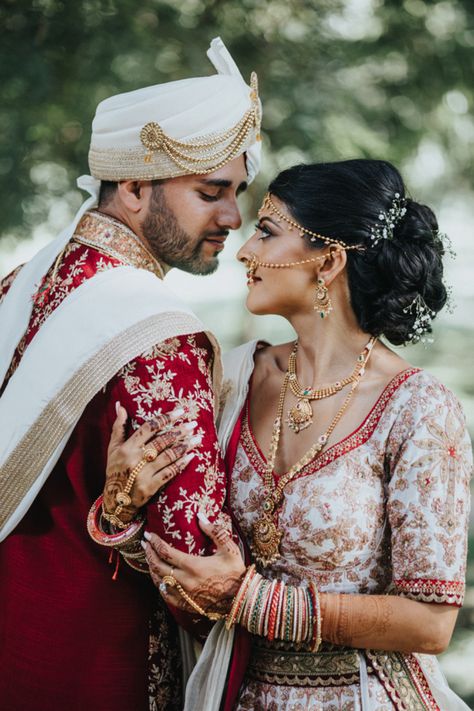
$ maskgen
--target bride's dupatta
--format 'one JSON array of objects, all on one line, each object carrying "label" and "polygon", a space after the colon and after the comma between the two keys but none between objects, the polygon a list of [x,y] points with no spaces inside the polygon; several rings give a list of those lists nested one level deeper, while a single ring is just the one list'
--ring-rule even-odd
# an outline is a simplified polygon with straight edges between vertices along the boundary
[{"label": "bride's dupatta", "polygon": [[[186,689],[184,711],[193,711],[198,708],[207,711],[230,711],[234,704],[244,677],[250,651],[250,635],[241,627],[226,630],[224,621],[219,621],[214,626],[205,643],[198,661],[191,674]],[[259,342],[255,340],[238,347],[224,356],[224,379],[222,389],[222,400],[218,423],[219,442],[224,455],[229,484],[240,436],[241,413],[248,393],[249,381],[254,368],[254,355]],[[249,553],[241,538],[246,563],[250,562]],[[234,526],[239,530],[234,519]]]}]

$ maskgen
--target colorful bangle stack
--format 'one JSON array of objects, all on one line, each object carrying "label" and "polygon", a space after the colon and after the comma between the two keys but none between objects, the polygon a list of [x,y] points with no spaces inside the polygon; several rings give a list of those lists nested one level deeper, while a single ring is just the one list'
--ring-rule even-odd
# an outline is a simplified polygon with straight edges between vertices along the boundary
[{"label": "colorful bangle stack", "polygon": [[321,611],[318,588],[311,582],[308,587],[293,586],[277,580],[269,581],[255,571],[255,566],[249,567],[233,603],[226,625],[228,629],[234,624],[238,623],[245,627],[252,634],[265,637],[270,641],[277,639],[287,642],[310,644],[311,651],[316,652],[321,644]]},{"label": "colorful bangle stack", "polygon": [[246,573],[233,602],[231,609],[227,617],[226,627],[229,631],[236,622],[236,616],[243,602],[248,589],[248,587],[253,577],[256,573],[255,569],[255,565],[250,565],[247,569]]},{"label": "colorful bangle stack", "polygon": [[115,532],[116,531],[107,532],[102,525],[103,511],[102,507],[103,503],[103,496],[100,496],[93,504],[89,512],[87,520],[87,529],[89,534],[94,541],[100,545],[119,549],[139,539],[144,525],[144,518],[138,517],[131,522],[126,529]]},{"label": "colorful bangle stack", "polygon": [[116,550],[120,553],[127,564],[139,572],[145,573],[149,573],[148,566],[145,553],[141,545],[141,536],[145,522],[143,517],[137,517],[125,528],[118,527],[118,531],[113,530],[113,522],[104,517],[103,508],[103,496],[100,496],[93,504],[89,512],[87,520],[87,530],[92,539],[98,544]]}]

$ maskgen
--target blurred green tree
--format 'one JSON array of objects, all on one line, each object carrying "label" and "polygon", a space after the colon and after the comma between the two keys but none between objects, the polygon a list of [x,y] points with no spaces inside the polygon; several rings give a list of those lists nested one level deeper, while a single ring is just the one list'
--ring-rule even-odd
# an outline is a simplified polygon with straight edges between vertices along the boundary
[{"label": "blurred green tree", "polygon": [[212,72],[204,54],[209,40],[220,33],[246,76],[254,69],[259,73],[265,109],[264,124],[267,160],[262,182],[277,168],[305,158],[328,160],[352,156],[376,156],[400,163],[415,153],[421,141],[431,141],[445,158],[442,181],[431,181],[430,190],[443,190],[449,176],[460,188],[470,180],[474,124],[468,112],[473,100],[474,50],[474,4],[469,0],[426,2],[422,0],[324,0],[310,2],[288,0],[143,0],[138,5],[132,0],[3,0],[0,9],[0,83],[3,99],[0,110],[1,143],[0,152],[1,199],[0,234],[24,236],[47,219],[56,197],[66,194],[73,203],[80,198],[69,193],[77,175],[86,172],[90,126],[97,103],[108,95],[163,81]]}]

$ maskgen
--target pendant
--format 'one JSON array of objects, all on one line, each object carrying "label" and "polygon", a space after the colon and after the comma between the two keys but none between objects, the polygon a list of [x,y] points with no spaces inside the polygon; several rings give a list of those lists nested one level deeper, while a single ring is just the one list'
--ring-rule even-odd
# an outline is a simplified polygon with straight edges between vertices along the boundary
[{"label": "pendant", "polygon": [[296,405],[289,409],[287,416],[287,423],[291,430],[297,434],[308,427],[313,423],[313,413],[310,401],[306,399],[299,399]]},{"label": "pendant", "polygon": [[277,560],[280,556],[279,546],[282,536],[282,532],[278,530],[271,515],[264,513],[263,516],[252,525],[252,537],[251,548],[254,559],[259,563],[265,567]]}]

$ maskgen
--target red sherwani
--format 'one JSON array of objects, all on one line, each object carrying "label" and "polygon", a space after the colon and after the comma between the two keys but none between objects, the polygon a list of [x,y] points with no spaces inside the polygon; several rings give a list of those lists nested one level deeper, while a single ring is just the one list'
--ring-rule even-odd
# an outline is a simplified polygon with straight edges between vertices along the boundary
[{"label": "red sherwani", "polygon": [[[115,413],[115,403],[118,399],[129,413],[129,431],[150,417],[180,405],[185,409],[184,420],[196,419],[204,439],[196,457],[147,509],[147,527],[187,553],[208,553],[206,540],[198,526],[195,513],[202,509],[213,519],[223,507],[226,484],[214,423],[213,395],[210,368],[214,351],[204,333],[168,339],[126,365],[89,403],[53,471],[32,506],[16,529],[0,546],[0,708],[10,711],[133,711],[181,708],[181,675],[176,626],[148,576],[135,571],[122,560],[116,581],[112,580],[113,567],[108,564],[109,550],[94,543],[87,534],[86,519],[90,506],[103,490],[107,448]],[[144,267],[136,244],[128,251],[127,236],[113,220],[107,228],[118,231],[113,256],[96,247],[72,241],[63,255],[58,273],[45,302],[35,304],[29,327],[14,356],[7,381],[41,324],[71,291],[100,270],[126,263]],[[94,242],[100,245],[100,231],[93,217],[85,215],[93,231]],[[2,282],[3,295],[9,288],[11,277]]]}]

